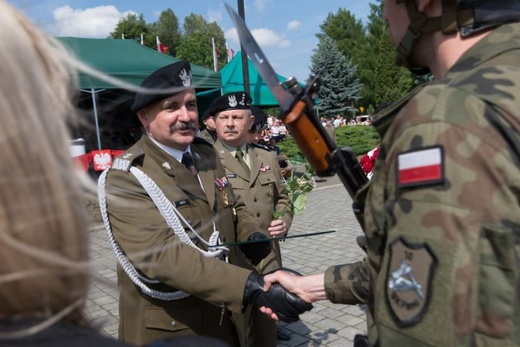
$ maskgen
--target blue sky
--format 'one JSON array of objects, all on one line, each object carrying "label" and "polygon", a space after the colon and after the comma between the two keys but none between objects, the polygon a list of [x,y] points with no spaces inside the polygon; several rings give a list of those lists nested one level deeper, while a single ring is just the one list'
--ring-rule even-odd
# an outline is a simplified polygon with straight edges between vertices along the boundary
[{"label": "blue sky", "polygon": [[[240,48],[234,28],[222,1],[218,0],[173,0],[169,1],[149,0],[144,1],[120,0],[7,0],[28,16],[48,33],[57,36],[71,36],[97,38],[106,38],[114,29],[118,21],[129,13],[142,14],[147,22],[155,22],[162,11],[168,8],[172,9],[178,18],[181,26],[186,16],[191,13],[201,15],[208,21],[216,21],[224,31],[229,47],[238,52]],[[356,18],[366,22],[370,9],[369,3],[375,2],[367,0],[244,0],[246,23],[278,74],[288,77],[293,75],[301,82],[305,82],[309,75],[310,58],[318,42],[315,34],[320,32],[319,26],[323,23],[329,13],[336,13],[341,7],[349,10]],[[237,10],[237,0],[227,0],[228,4]]]}]

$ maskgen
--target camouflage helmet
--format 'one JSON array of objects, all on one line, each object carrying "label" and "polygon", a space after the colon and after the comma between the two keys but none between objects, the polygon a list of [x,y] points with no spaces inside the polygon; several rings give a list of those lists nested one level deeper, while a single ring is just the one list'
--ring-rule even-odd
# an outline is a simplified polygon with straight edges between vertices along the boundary
[{"label": "camouflage helmet", "polygon": [[[515,22],[520,22],[520,0],[442,0],[442,15],[437,17],[428,17],[423,13],[418,11],[416,1],[414,0],[396,0],[397,4],[404,3],[406,7],[407,12],[410,22],[407,32],[401,40],[397,48],[398,56],[397,62],[399,65],[411,67],[409,63],[410,54],[416,42],[422,33],[441,31],[445,34],[455,33],[459,30],[461,37],[467,37],[471,35],[503,24]],[[418,71],[428,72],[420,68],[419,67]]]}]

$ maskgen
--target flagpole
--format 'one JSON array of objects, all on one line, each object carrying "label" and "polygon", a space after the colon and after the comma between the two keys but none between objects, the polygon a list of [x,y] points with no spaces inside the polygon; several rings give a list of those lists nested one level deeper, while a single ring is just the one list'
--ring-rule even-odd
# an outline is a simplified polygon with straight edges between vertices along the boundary
[{"label": "flagpole", "polygon": [[217,72],[218,72],[218,59],[215,45],[215,41],[213,37],[212,38],[212,51],[213,55],[214,71]]},{"label": "flagpole", "polygon": [[[249,74],[248,69],[248,59],[247,54],[241,45],[242,70],[243,75],[243,79],[244,91],[248,94],[250,95]],[[237,0],[238,2],[238,12],[240,17],[245,21],[244,5],[244,1],[242,0]]]}]

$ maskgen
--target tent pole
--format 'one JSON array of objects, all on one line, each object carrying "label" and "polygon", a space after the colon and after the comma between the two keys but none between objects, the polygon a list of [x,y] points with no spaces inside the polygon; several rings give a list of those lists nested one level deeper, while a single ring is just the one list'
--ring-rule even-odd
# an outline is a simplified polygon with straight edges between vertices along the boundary
[{"label": "tent pole", "polygon": [[97,104],[95,94],[95,92],[93,88],[91,88],[91,92],[93,108],[95,120],[96,131],[98,147],[98,150],[102,150],[101,146],[100,131],[99,126],[97,108]]}]

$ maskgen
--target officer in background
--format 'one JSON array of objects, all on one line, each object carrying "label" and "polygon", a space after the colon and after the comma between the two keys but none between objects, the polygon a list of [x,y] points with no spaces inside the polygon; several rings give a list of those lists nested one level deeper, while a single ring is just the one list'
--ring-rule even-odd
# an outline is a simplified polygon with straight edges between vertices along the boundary
[{"label": "officer in background", "polygon": [[[274,142],[274,146],[270,145],[267,145],[263,139],[263,134],[264,130],[268,128],[268,123],[267,125],[265,114],[261,108],[255,106],[251,106],[251,112],[254,117],[254,122],[249,132],[248,143],[258,147],[263,148],[269,151],[276,151],[278,163],[283,177],[288,179],[292,174],[292,166],[287,155],[280,153],[280,149]],[[281,333],[282,329],[279,329],[278,339],[286,340],[291,339],[289,335]]]},{"label": "officer in background", "polygon": [[422,85],[375,117],[373,123],[383,139],[370,184],[354,199],[364,205],[367,262],[329,268],[325,273],[300,278],[279,272],[265,281],[277,281],[309,302],[326,299],[336,303],[356,304],[368,300],[367,321],[368,338],[363,345],[380,346],[520,346],[520,338],[520,96],[520,1],[472,0],[385,0],[383,17],[388,23],[393,43],[398,49],[399,63],[419,73],[431,72],[436,79],[433,83]]},{"label": "officer in background", "polygon": [[[270,254],[270,242],[242,245],[240,251],[233,246],[228,250],[218,246],[218,242],[242,241],[264,237],[255,218],[235,196],[226,178],[226,174],[213,147],[203,139],[194,138],[198,128],[197,102],[192,84],[190,64],[184,60],[158,69],[143,81],[132,106],[146,131],[137,143],[115,160],[111,168],[103,173],[99,181],[100,208],[119,262],[117,273],[120,289],[119,324],[119,339],[132,344],[143,345],[153,340],[177,336],[204,335],[224,341],[233,347],[243,344],[239,339],[229,311],[239,313],[260,301],[276,307],[291,319],[297,318],[294,314],[308,308],[284,291],[264,292],[262,276],[254,271],[233,265],[245,263],[244,255],[256,264]],[[288,305],[289,311],[281,306]]]},{"label": "officer in background", "polygon": [[[255,118],[251,113],[251,98],[246,92],[232,92],[224,95],[214,100],[210,106],[211,114],[215,119],[216,128],[218,139],[214,145],[226,172],[226,176],[230,183],[236,196],[243,198],[247,208],[256,218],[261,230],[271,237],[282,237],[287,235],[293,216],[288,197],[284,191],[285,185],[278,164],[276,154],[264,145],[248,144],[249,133],[254,123]],[[250,324],[251,331],[248,335],[248,346],[276,346],[277,332],[276,323],[255,310],[249,318],[246,314],[246,323]],[[254,267],[250,266],[248,268],[264,273],[281,268],[281,256],[278,241],[274,241],[272,253]],[[273,213],[279,213],[279,217],[275,219]],[[281,337],[287,339],[289,335]]]},{"label": "officer in background", "polygon": [[214,144],[217,138],[214,119],[212,116],[209,116],[210,112],[209,108],[205,110],[201,119],[204,125],[205,125],[205,129],[201,131],[197,134],[197,137],[204,139],[209,142],[209,143]]}]

